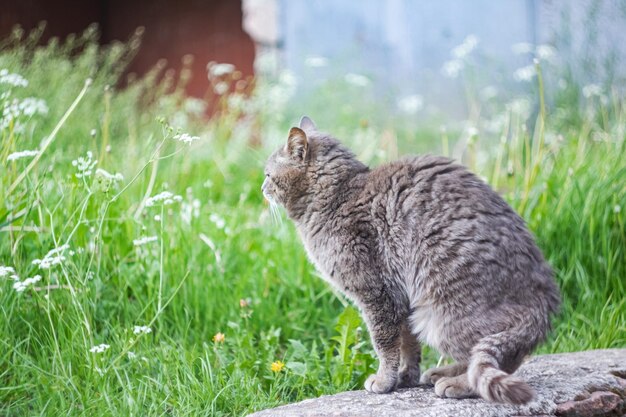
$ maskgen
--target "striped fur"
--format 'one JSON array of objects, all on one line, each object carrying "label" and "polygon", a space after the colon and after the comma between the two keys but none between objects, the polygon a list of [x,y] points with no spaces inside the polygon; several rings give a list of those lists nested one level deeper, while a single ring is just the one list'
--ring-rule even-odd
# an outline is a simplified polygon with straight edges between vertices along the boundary
[{"label": "striped fur", "polygon": [[557,311],[560,301],[553,274],[522,220],[506,202],[483,181],[450,159],[432,156],[407,158],[374,168],[367,167],[335,139],[318,131],[310,120],[305,118],[299,128],[292,128],[286,145],[271,155],[266,166],[266,177],[262,189],[268,199],[283,206],[295,224],[310,258],[325,279],[353,300],[361,309],[380,362],[378,372],[367,380],[365,388],[377,394],[419,383],[420,342],[428,344],[456,361],[457,365],[429,371],[422,378],[423,383],[434,383],[437,395],[459,398],[477,394],[489,401],[517,404],[530,401],[533,390],[513,373],[524,359],[545,337],[550,328],[550,316]]}]

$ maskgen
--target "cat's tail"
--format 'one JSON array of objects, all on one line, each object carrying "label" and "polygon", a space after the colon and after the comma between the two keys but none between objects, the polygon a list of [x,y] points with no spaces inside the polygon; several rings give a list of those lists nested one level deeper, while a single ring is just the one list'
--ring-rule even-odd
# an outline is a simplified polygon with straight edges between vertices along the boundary
[{"label": "cat's tail", "polygon": [[485,399],[494,402],[514,404],[525,404],[534,398],[535,392],[524,380],[511,374],[518,368],[524,359],[546,336],[551,327],[550,320],[551,315],[557,313],[560,303],[558,289],[552,278],[552,271],[545,263],[538,279],[540,292],[533,308],[510,309],[501,311],[504,316],[514,320],[510,327],[500,332],[483,337],[473,348],[468,366],[468,382],[475,392]]},{"label": "cat's tail", "polygon": [[535,394],[533,389],[524,381],[518,377],[509,374],[498,368],[497,364],[493,357],[488,353],[483,351],[474,355],[471,360],[468,370],[468,375],[470,383],[475,392],[485,399],[492,402],[515,404],[524,404],[533,399]]},{"label": "cat's tail", "polygon": [[525,404],[534,398],[535,392],[527,383],[517,376],[510,375],[521,363],[525,355],[530,352],[538,342],[537,332],[529,331],[529,323],[500,333],[484,337],[473,347],[468,368],[468,377],[469,383],[473,390],[486,400],[493,402],[515,404]]}]

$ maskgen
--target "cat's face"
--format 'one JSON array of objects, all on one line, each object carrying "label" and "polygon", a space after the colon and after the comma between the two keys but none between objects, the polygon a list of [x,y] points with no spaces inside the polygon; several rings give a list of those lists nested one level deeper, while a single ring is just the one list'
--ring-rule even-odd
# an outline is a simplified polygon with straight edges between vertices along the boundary
[{"label": "cat's face", "polygon": [[286,206],[291,198],[297,197],[298,194],[305,192],[308,182],[306,175],[306,167],[309,157],[309,143],[305,132],[300,128],[295,127],[290,130],[287,144],[274,152],[269,158],[266,164],[265,171],[265,178],[262,187],[262,191],[267,200],[271,203],[278,204]]},{"label": "cat's face", "polygon": [[332,199],[339,185],[354,178],[357,174],[368,171],[367,167],[358,161],[350,150],[342,146],[338,140],[328,135],[318,131],[314,123],[307,117],[303,117],[299,127],[293,127],[289,133],[287,143],[270,156],[265,166],[265,179],[262,186],[263,193],[273,209],[277,205],[281,205],[287,209],[287,213],[292,219],[296,219],[312,207],[311,204],[328,198]]}]

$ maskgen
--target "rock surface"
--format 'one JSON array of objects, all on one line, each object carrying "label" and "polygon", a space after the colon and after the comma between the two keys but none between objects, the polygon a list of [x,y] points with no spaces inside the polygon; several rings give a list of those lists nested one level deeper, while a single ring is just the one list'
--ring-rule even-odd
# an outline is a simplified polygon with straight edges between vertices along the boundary
[{"label": "rock surface", "polygon": [[516,373],[525,379],[538,393],[532,402],[522,406],[492,404],[480,399],[453,400],[438,398],[431,385],[379,395],[360,391],[347,392],[329,396],[325,396],[255,413],[248,417],[375,417],[454,416],[480,417],[529,416],[585,417],[590,416],[626,416],[626,349],[612,349],[560,354],[535,356],[524,363]]}]

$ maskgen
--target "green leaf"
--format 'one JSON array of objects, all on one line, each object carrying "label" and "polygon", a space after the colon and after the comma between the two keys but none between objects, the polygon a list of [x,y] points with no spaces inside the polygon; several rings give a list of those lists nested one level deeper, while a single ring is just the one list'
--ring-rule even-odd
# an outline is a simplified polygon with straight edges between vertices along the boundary
[{"label": "green leaf", "polygon": [[298,340],[292,339],[288,339],[289,342],[293,351],[292,358],[297,359],[306,359],[309,355],[309,350],[303,343]]},{"label": "green leaf", "polygon": [[342,363],[347,363],[350,352],[350,347],[356,342],[357,338],[356,330],[361,324],[361,320],[358,312],[353,306],[347,306],[339,317],[335,329],[339,335],[330,338],[338,343],[337,350]]},{"label": "green leaf", "polygon": [[303,377],[306,375],[306,371],[307,367],[305,363],[301,362],[294,361],[290,361],[286,363],[286,367],[294,373],[295,375]]}]

